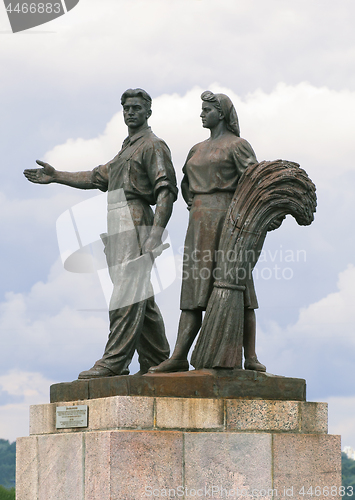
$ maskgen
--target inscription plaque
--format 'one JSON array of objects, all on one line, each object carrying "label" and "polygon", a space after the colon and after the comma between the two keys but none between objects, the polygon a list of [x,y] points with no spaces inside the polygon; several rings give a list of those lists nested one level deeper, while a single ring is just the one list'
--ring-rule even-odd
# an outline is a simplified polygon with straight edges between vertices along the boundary
[{"label": "inscription plaque", "polygon": [[65,428],[88,427],[88,405],[78,405],[76,406],[60,406],[56,408],[56,429]]}]

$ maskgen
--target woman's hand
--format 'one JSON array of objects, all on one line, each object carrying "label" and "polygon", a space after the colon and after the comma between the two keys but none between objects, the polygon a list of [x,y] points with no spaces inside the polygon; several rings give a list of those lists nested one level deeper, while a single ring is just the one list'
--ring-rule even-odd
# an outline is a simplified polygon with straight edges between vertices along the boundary
[{"label": "woman's hand", "polygon": [[280,216],[274,219],[269,225],[267,229],[267,231],[271,231],[276,229],[281,226],[282,223],[286,216],[284,215],[285,216]]}]

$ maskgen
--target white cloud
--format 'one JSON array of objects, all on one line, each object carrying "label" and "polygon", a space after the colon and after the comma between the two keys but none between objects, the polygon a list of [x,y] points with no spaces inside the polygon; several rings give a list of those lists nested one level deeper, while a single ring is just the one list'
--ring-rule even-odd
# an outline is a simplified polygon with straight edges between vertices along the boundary
[{"label": "white cloud", "polygon": [[45,279],[50,267],[59,255],[58,245],[56,239],[56,228],[55,223],[60,214],[68,208],[97,193],[66,189],[61,186],[30,186],[23,176],[23,182],[27,182],[31,191],[37,194],[38,198],[29,198],[29,192],[23,197],[17,192],[15,197],[6,192],[0,192],[0,231],[2,244],[1,248],[0,271],[2,277],[0,290],[1,301],[6,291],[19,291],[28,290],[38,279]]},{"label": "white cloud", "polygon": [[4,438],[13,441],[19,436],[26,436],[29,432],[29,406],[36,404],[44,404],[49,402],[49,387],[55,381],[45,377],[40,372],[24,371],[17,369],[12,369],[0,376],[0,392],[8,394],[9,398],[21,400],[18,402],[12,402],[0,406],[1,415],[0,428],[0,435]]},{"label": "white cloud", "polygon": [[[351,265],[339,275],[339,280],[337,285],[338,291],[330,294],[315,304],[311,304],[308,308],[301,310],[298,323],[293,328],[293,330],[305,337],[316,336],[322,339],[336,335],[339,338],[345,335],[350,343],[350,347],[355,347],[355,336],[349,335],[354,331],[355,323],[355,311],[353,307],[355,295],[355,267]],[[316,327],[320,325],[321,329]]]},{"label": "white cloud", "polygon": [[126,137],[127,131],[125,124],[124,126],[122,111],[114,115],[106,126],[102,134],[94,138],[85,140],[81,138],[69,139],[64,144],[55,146],[56,147],[45,155],[44,160],[50,163],[58,169],[63,170],[74,171],[89,170],[112,159],[120,149],[122,141]]},{"label": "white cloud", "polygon": [[[275,159],[280,157],[301,163],[320,184],[333,183],[336,177],[355,170],[352,159],[352,132],[355,127],[355,92],[345,91],[336,91],[325,88],[317,88],[305,82],[293,86],[279,83],[270,94],[260,90],[248,94],[244,99],[230,89],[215,83],[210,85],[210,89],[215,92],[223,92],[231,97],[239,114],[242,136],[250,141],[259,159]],[[200,95],[205,88],[195,87],[182,96],[175,94],[163,94],[153,100],[153,114],[150,122],[155,133],[167,142],[172,151],[178,174],[191,146],[208,137],[207,131],[202,129],[199,116],[201,104]],[[113,116],[102,133],[93,139],[72,138],[47,153],[45,159],[62,169],[75,170],[89,169],[112,158],[118,151],[126,132],[121,111]]]},{"label": "white cloud", "polygon": [[38,194],[45,196],[31,199],[25,198],[10,199],[4,192],[0,192],[0,229],[3,243],[4,239],[8,244],[19,243],[25,244],[29,247],[31,240],[35,240],[36,227],[43,233],[55,227],[52,222],[69,206],[71,206],[81,201],[84,193],[74,190],[65,190],[60,193],[51,191],[51,188],[38,186]]},{"label": "white cloud", "polygon": [[80,91],[83,86],[104,87],[152,86],[160,92],[164,89],[188,88],[195,84],[223,79],[221,83],[234,82],[235,89],[256,89],[262,81],[263,87],[270,88],[285,75],[287,83],[308,79],[317,85],[326,84],[343,89],[345,77],[350,82],[355,81],[350,70],[354,52],[351,19],[354,14],[354,5],[347,0],[336,6],[331,2],[313,3],[302,1],[292,4],[278,0],[246,2],[231,0],[221,0],[217,3],[213,0],[158,0],[129,2],[125,0],[105,0],[104,4],[88,0],[81,2],[70,12],[35,31],[54,31],[46,35],[21,34],[11,38],[0,50],[0,59],[13,71],[4,75],[3,86],[11,85],[12,72],[23,75],[40,74],[42,81],[53,86]]},{"label": "white cloud", "polygon": [[[17,293],[9,292],[0,306],[1,351],[3,355],[1,369],[3,373],[12,368],[28,371],[38,371],[46,377],[76,378],[81,369],[88,369],[101,355],[108,336],[108,320],[104,298],[98,280],[94,275],[74,274],[64,271],[58,260],[51,270],[47,282],[37,282],[28,293]],[[94,312],[101,309],[103,312]]]},{"label": "white cloud", "polygon": [[349,446],[355,449],[355,396],[345,397],[337,397],[336,396],[328,398],[329,430],[329,434],[337,434],[342,436],[342,450],[345,446]]},{"label": "white cloud", "polygon": [[318,184],[323,184],[349,171],[354,171],[354,166],[351,160],[351,154],[352,145],[351,132],[355,126],[355,92],[347,91],[335,91],[325,87],[317,88],[308,83],[304,82],[294,86],[286,85],[281,83],[269,94],[259,90],[247,96],[245,103],[238,104],[238,108],[244,117],[243,121],[250,132],[250,137],[255,137],[258,147],[266,159],[273,159],[280,156],[300,163],[308,170],[310,175],[314,175]]},{"label": "white cloud", "polygon": [[307,379],[308,396],[315,398],[321,398],[338,395],[350,396],[354,394],[353,380],[355,349],[355,311],[353,307],[355,295],[355,267],[351,265],[340,273],[336,292],[331,293],[320,300],[301,310],[297,322],[285,328],[271,322],[259,333],[259,348],[260,358],[265,361],[270,372]]}]

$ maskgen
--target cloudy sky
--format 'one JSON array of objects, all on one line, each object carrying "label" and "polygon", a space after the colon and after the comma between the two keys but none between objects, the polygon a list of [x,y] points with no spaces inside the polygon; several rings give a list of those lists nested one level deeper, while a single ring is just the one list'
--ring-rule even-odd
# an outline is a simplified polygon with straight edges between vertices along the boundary
[{"label": "cloudy sky", "polygon": [[[68,209],[82,202],[103,206],[95,191],[84,192],[57,185],[43,186],[29,184],[22,174],[23,169],[34,167],[38,157],[63,170],[88,170],[113,158],[126,135],[120,107],[120,96],[127,87],[144,87],[153,97],[152,129],[169,144],[179,180],[182,166],[191,146],[209,136],[199,120],[202,90],[223,91],[231,97],[239,114],[242,136],[251,143],[259,160],[286,159],[300,163],[317,186],[318,206],[315,221],[310,227],[301,227],[289,216],[280,228],[267,236],[263,254],[257,266],[255,280],[258,299],[258,355],[270,373],[307,379],[307,400],[329,402],[329,433],[342,435],[342,445],[355,446],[355,308],[354,203],[355,179],[354,150],[355,110],[355,35],[353,25],[355,6],[352,0],[297,0],[133,0],[83,0],[65,16],[28,31],[12,35],[4,7],[0,5],[1,170],[0,203],[1,252],[0,267],[0,437],[13,440],[28,433],[28,405],[48,402],[50,384],[76,379],[79,372],[89,368],[101,356],[108,333],[108,321],[104,294],[97,275],[70,273],[63,268],[57,241],[56,220]],[[157,295],[166,324],[169,340],[174,345],[179,314],[179,281],[170,265],[169,286]],[[177,274],[188,214],[180,197],[168,227]],[[135,360],[131,371],[139,369]]]}]

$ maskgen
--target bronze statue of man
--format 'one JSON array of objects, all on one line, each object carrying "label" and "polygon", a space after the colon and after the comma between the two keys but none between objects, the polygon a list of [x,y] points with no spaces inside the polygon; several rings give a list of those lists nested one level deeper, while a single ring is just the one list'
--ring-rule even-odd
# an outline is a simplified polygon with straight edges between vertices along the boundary
[{"label": "bronze statue of man", "polygon": [[[172,212],[173,203],[177,197],[176,179],[169,149],[165,142],[155,136],[148,125],[148,120],[151,115],[151,98],[148,93],[141,89],[128,89],[121,97],[124,120],[128,128],[128,136],[124,141],[121,150],[113,160],[90,171],[74,172],[62,172],[41,161],[36,161],[42,168],[24,170],[24,174],[29,181],[41,184],[58,183],[81,189],[98,189],[108,192],[108,237],[104,238],[106,245],[105,251],[107,258],[111,277],[114,283],[114,293],[122,286],[115,270],[120,269],[122,262],[134,261],[144,254],[158,255],[162,247],[162,234]],[[148,297],[123,306],[111,299],[109,315],[110,319],[110,332],[103,357],[95,363],[92,368],[79,374],[81,379],[129,374],[128,367],[136,349],[139,356],[140,374],[146,373],[151,366],[157,365],[169,357],[169,345],[166,338],[163,320],[152,294]],[[138,276],[127,277],[125,273],[126,289],[140,288]],[[151,205],[156,205],[155,213],[151,210]]]}]

